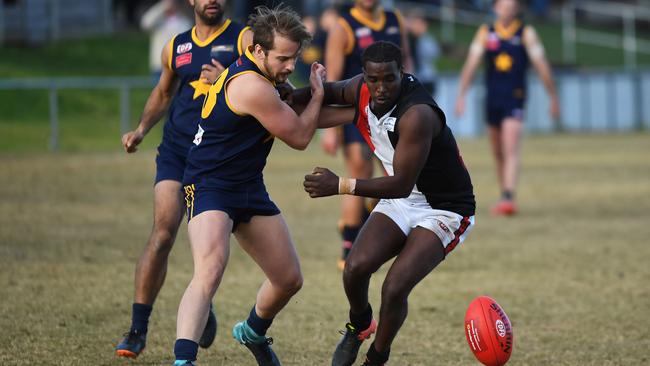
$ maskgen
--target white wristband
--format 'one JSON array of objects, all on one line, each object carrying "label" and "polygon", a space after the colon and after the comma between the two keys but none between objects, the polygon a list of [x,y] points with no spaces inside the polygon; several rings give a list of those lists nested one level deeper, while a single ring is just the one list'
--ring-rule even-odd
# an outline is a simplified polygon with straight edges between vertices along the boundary
[{"label": "white wristband", "polygon": [[338,190],[338,194],[349,194],[354,195],[356,186],[356,179],[352,178],[345,178],[339,177]]}]

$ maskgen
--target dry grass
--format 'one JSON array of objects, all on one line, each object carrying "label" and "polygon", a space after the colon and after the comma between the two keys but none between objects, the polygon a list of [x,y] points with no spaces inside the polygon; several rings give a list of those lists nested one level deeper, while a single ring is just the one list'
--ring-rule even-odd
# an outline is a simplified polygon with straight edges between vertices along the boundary
[{"label": "dry grass", "polygon": [[[497,197],[492,161],[485,140],[461,140],[461,148],[474,180],[478,201],[477,226],[463,246],[418,286],[410,298],[410,314],[394,345],[390,365],[477,365],[465,342],[462,323],[466,306],[476,295],[487,294],[499,300],[514,324],[515,346],[510,365],[645,365],[649,364],[650,334],[647,313],[650,308],[650,243],[650,135],[555,136],[527,138],[524,145],[524,172],[519,194],[522,214],[511,219],[489,217],[488,207]],[[154,308],[147,351],[136,362],[114,359],[113,348],[130,321],[134,266],[151,227],[153,151],[127,156],[121,153],[0,155],[0,307],[0,365],[171,365],[177,305],[193,269],[184,226],[172,255],[167,281]],[[277,340],[275,348],[286,365],[327,365],[348,312],[339,274],[335,265],[339,241],[334,228],[338,212],[337,199],[310,200],[301,189],[301,177],[316,164],[340,169],[340,161],[322,156],[315,145],[305,153],[295,152],[277,143],[265,174],[270,193],[286,217],[302,259],[305,286],[276,321],[269,334]],[[251,356],[230,338],[230,326],[247,315],[262,276],[250,259],[234,243],[230,264],[215,300],[221,327],[214,347],[199,354],[201,365],[253,365]],[[385,272],[383,268],[373,279],[370,298],[378,309],[379,286]]]}]

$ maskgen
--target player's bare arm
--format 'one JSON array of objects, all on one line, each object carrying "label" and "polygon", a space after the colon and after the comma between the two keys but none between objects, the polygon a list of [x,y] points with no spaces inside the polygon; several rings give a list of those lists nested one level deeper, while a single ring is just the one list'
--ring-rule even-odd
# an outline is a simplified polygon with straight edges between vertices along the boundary
[{"label": "player's bare arm", "polygon": [[[324,92],[323,105],[318,121],[318,128],[330,128],[353,122],[355,114],[355,109],[352,105],[355,103],[356,95],[359,85],[363,78],[363,73],[353,78],[334,82],[328,82],[323,85]],[[291,95],[284,99],[289,99],[293,109],[298,113],[302,112],[309,101],[311,97],[311,88],[303,88],[291,90]]]},{"label": "player's bare arm", "polygon": [[553,119],[557,119],[559,116],[559,104],[555,84],[552,75],[551,68],[545,55],[545,51],[542,43],[535,30],[532,26],[526,26],[523,33],[523,39],[527,54],[543,83],[550,98],[550,114]]},{"label": "player's bare arm", "polygon": [[151,128],[163,117],[167,110],[179,85],[177,76],[170,66],[170,44],[168,43],[163,49],[161,57],[162,71],[159,81],[150,94],[146,102],[138,127],[133,131],[128,132],[122,136],[122,145],[127,153],[132,153],[137,151],[137,147]]},{"label": "player's bare arm", "polygon": [[310,80],[311,98],[303,112],[299,115],[281,99],[272,84],[258,75],[251,73],[242,75],[234,79],[226,86],[226,90],[230,104],[237,113],[253,115],[273,136],[277,137],[293,148],[300,150],[304,150],[312,138],[315,131],[324,95],[322,81],[325,71],[322,65],[314,63],[311,71]]},{"label": "player's bare arm", "polygon": [[485,42],[488,30],[486,25],[482,25],[475,35],[469,49],[468,56],[461,72],[458,94],[457,100],[455,108],[456,115],[461,116],[464,114],[465,108],[465,95],[472,81],[476,71],[480,64],[485,51]]},{"label": "player's bare arm", "polygon": [[[343,22],[340,18],[333,26],[328,35],[326,43],[325,58],[325,65],[327,69],[327,81],[332,82],[340,80],[343,75],[346,51],[351,45],[346,32],[341,22]],[[326,153],[330,155],[336,155],[337,150],[340,143],[338,130],[335,128],[324,130],[321,136],[321,146]]]},{"label": "player's bare arm", "polygon": [[339,194],[350,194],[358,196],[378,198],[398,198],[407,197],[411,192],[424,165],[429,154],[432,138],[440,132],[443,126],[442,122],[429,105],[416,105],[408,109],[400,119],[398,126],[400,138],[395,150],[393,163],[394,175],[368,179],[362,179],[352,180],[348,178],[340,178],[328,169],[316,167],[311,174],[305,176],[304,186],[305,190],[312,198],[329,196]]}]

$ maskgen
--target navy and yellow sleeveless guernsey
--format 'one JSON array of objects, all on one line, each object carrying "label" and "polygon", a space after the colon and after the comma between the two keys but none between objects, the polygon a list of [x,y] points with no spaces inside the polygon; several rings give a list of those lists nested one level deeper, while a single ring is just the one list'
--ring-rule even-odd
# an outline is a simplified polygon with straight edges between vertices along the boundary
[{"label": "navy and yellow sleeveless guernsey", "polygon": [[272,135],[252,116],[239,113],[231,108],[226,91],[228,83],[244,73],[256,73],[273,84],[258,67],[249,48],[238,60],[227,68],[210,88],[201,112],[201,117],[192,146],[188,154],[184,180],[186,199],[189,219],[205,211],[216,210],[226,212],[236,225],[240,222],[248,222],[252,216],[259,215],[270,216],[280,212],[276,205],[270,200],[263,181],[263,171],[274,140]]},{"label": "navy and yellow sleeveless guernsey", "polygon": [[524,24],[520,20],[515,20],[507,28],[498,23],[483,28],[487,33],[485,48],[487,65],[486,79],[487,85],[487,115],[489,124],[498,126],[504,118],[511,117],[523,120],[523,111],[526,87],[526,75],[529,61],[523,41]]},{"label": "navy and yellow sleeveless guernsey", "polygon": [[167,67],[172,70],[179,80],[179,87],[170,107],[167,120],[164,127],[162,142],[158,149],[156,182],[166,179],[175,180],[181,182],[185,165],[185,160],[198,124],[202,105],[210,85],[200,80],[201,68],[203,64],[211,64],[211,59],[215,59],[226,67],[235,61],[243,52],[241,43],[243,34],[248,27],[226,19],[221,27],[202,42],[197,37],[195,27],[183,33],[177,35],[169,42],[169,54]]},{"label": "navy and yellow sleeveless guernsey", "polygon": [[[397,12],[386,11],[382,10],[379,21],[375,21],[366,18],[353,6],[348,6],[342,10],[338,22],[345,29],[348,38],[347,47],[345,51],[345,56],[344,70],[342,80],[354,77],[362,72],[362,53],[368,46],[377,41],[389,41],[402,48],[402,37],[403,31],[401,17]],[[363,138],[352,124],[347,124],[343,126],[343,139],[345,144],[356,142],[364,142]]]}]

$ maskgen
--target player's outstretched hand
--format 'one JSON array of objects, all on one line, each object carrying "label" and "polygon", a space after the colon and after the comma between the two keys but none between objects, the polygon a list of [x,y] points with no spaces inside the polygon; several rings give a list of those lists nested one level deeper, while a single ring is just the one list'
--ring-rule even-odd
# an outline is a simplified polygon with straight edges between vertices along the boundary
[{"label": "player's outstretched hand", "polygon": [[462,117],[465,111],[465,98],[463,97],[458,97],[455,107],[455,115],[458,117]]},{"label": "player's outstretched hand", "polygon": [[338,176],[328,169],[319,167],[315,167],[312,172],[312,173],[305,176],[303,185],[305,190],[311,198],[324,197],[338,194],[339,180]]},{"label": "player's outstretched hand", "polygon": [[122,137],[122,144],[124,148],[127,153],[132,153],[137,151],[137,147],[141,142],[145,136],[138,130],[134,130],[124,134]]},{"label": "player's outstretched hand", "polygon": [[216,60],[212,59],[211,62],[213,64],[203,64],[201,70],[200,78],[203,82],[208,84],[212,84],[216,81],[218,77],[225,69],[223,65]]}]

